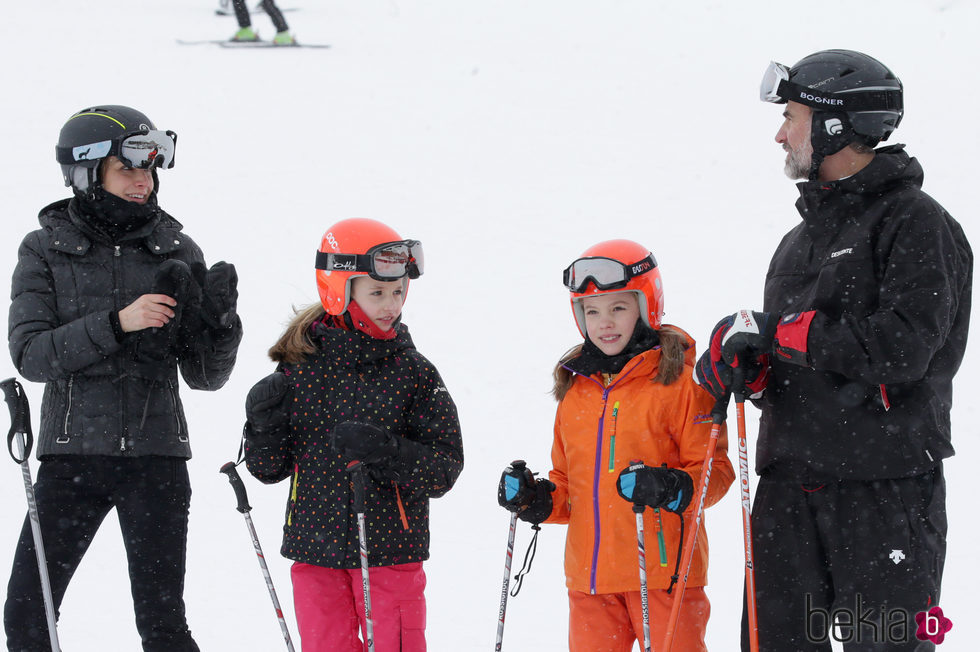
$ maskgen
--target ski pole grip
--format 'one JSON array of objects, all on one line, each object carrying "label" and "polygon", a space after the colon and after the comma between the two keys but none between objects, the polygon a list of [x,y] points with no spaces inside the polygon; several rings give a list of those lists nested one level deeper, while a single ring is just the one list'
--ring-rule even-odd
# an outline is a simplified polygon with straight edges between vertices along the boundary
[{"label": "ski pole grip", "polygon": [[733,375],[732,392],[736,403],[744,403],[746,392],[744,367],[740,366],[732,368]]},{"label": "ski pole grip", "polygon": [[354,502],[354,508],[356,513],[364,513],[364,489],[363,466],[362,462],[355,460],[348,464],[347,469],[351,476]]},{"label": "ski pole grip", "polygon": [[[33,445],[33,436],[30,421],[30,412],[27,398],[20,383],[13,377],[0,382],[0,388],[3,392],[5,401],[8,405],[11,422],[11,426],[7,436],[7,445],[9,454],[14,461],[21,464],[29,458]],[[23,449],[21,457],[14,453],[13,444],[15,436],[18,432],[23,435],[22,445]]]},{"label": "ski pole grip", "polygon": [[243,514],[249,512],[252,508],[248,503],[248,499],[245,487],[236,468],[235,462],[228,462],[221,467],[220,472],[226,474],[236,495],[237,503],[237,511]]}]

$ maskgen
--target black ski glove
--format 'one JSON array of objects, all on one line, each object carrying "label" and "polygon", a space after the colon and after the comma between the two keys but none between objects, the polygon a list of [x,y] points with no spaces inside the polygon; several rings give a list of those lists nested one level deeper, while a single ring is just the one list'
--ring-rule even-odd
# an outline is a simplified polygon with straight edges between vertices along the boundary
[{"label": "black ski glove", "polygon": [[288,433],[289,417],[288,407],[289,383],[285,374],[281,372],[274,372],[261,380],[252,387],[247,396],[245,407],[247,421],[245,428],[246,443],[251,447],[279,446]]},{"label": "black ski glove", "polygon": [[523,460],[516,460],[503,471],[498,487],[498,503],[508,511],[516,513],[520,519],[535,525],[539,524],[548,518],[553,508],[553,502],[551,494],[557,488],[549,479],[536,479]]},{"label": "black ski glove", "polygon": [[214,329],[223,330],[233,325],[237,312],[237,302],[238,296],[237,285],[238,279],[235,265],[220,261],[207,269],[203,263],[198,262],[192,263],[191,270],[202,294],[200,315],[204,322]]},{"label": "black ski glove", "polygon": [[335,427],[330,439],[330,447],[340,454],[346,462],[357,460],[367,465],[383,465],[397,456],[399,452],[399,443],[397,437],[371,423],[354,421],[345,421]]},{"label": "black ski glove", "polygon": [[671,512],[682,513],[690,503],[694,492],[693,481],[690,475],[681,470],[669,468],[665,464],[660,467],[649,467],[638,461],[622,471],[617,480],[617,490],[620,496],[635,505],[642,505],[654,508],[662,507]]},{"label": "black ski glove", "polygon": [[199,309],[200,301],[200,292],[193,280],[189,267],[182,261],[175,259],[168,259],[158,266],[151,291],[152,294],[163,294],[176,300],[177,304],[173,309],[176,316],[163,327],[144,329],[138,333],[137,359],[147,358],[161,360],[174,353],[177,334],[185,315],[196,313]]}]

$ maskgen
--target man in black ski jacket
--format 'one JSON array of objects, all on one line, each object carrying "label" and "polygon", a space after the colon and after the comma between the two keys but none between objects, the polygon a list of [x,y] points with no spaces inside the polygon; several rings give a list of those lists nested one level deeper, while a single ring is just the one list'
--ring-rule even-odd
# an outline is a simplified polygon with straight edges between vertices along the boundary
[{"label": "man in black ski jacket", "polygon": [[[84,110],[71,117],[61,131],[56,154],[75,196],[42,209],[39,228],[23,238],[13,279],[9,323],[9,349],[16,368],[28,380],[45,383],[37,451],[40,463],[35,491],[55,610],[59,607],[71,578],[106,514],[115,507],[125,542],[137,624],[144,650],[158,652],[197,652],[184,617],[183,584],[190,489],[186,461],[191,456],[187,425],[178,392],[177,368],[191,389],[217,390],[229,379],[243,332],[236,312],[237,280],[233,266],[223,262],[206,269],[201,249],[182,231],[182,225],[157,206],[157,167],[172,167],[176,136],[156,129],[144,114],[124,106],[101,106]],[[30,525],[25,519],[10,578],[4,616],[8,650],[49,650],[49,636]]]},{"label": "man in black ski jacket", "polygon": [[[903,116],[901,83],[883,64],[857,51],[831,50],[811,54],[791,68],[772,63],[763,81],[762,100],[786,104],[783,125],[775,138],[787,152],[786,171],[791,178],[803,178],[797,208],[804,220],[785,236],[773,256],[766,280],[763,312],[742,311],[719,322],[695,372],[701,385],[718,398],[731,388],[734,368],[743,368],[749,393],[762,410],[756,465],[760,478],[752,516],[759,645],[762,651],[829,651],[831,638],[845,642],[845,650],[932,650],[941,624],[938,612],[946,535],[945,487],[942,460],[952,455],[950,416],[953,378],[965,353],[972,291],[972,251],[960,226],[938,203],[922,191],[923,168],[898,145],[872,149],[895,129]],[[743,651],[753,623],[743,621]]]}]

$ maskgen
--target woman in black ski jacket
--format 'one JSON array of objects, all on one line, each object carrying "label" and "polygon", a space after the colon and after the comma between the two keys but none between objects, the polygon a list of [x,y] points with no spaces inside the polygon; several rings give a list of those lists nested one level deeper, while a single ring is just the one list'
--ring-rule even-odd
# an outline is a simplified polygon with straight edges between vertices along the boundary
[{"label": "woman in black ski jacket", "polygon": [[326,232],[318,257],[318,281],[322,302],[299,313],[270,353],[279,369],[252,387],[246,405],[246,463],[253,476],[268,484],[291,478],[281,554],[295,562],[291,571],[297,620],[305,652],[355,652],[364,649],[357,630],[366,631],[362,599],[358,528],[348,464],[356,459],[366,465],[364,509],[376,649],[425,652],[425,610],[423,561],[429,558],[429,500],[449,492],[464,464],[457,410],[435,367],[417,351],[400,315],[409,280],[422,273],[421,244],[400,238],[392,229],[372,219],[342,220]]},{"label": "woman in black ski jacket", "polygon": [[[201,250],[182,230],[182,225],[157,206],[157,166],[172,167],[176,135],[157,130],[145,115],[126,106],[103,106],[83,110],[70,118],[62,130],[56,154],[75,196],[46,206],[39,215],[41,228],[26,235],[18,251],[9,316],[9,348],[17,371],[28,380],[45,383],[37,451],[40,464],[35,492],[56,610],[72,576],[107,512],[116,507],[128,556],[137,625],[145,651],[198,651],[186,624],[182,594],[190,488],[186,466],[190,453],[187,425],[179,397],[177,369],[192,389],[218,390],[231,374],[242,332],[235,308],[237,293],[234,266],[222,262],[206,270]],[[13,565],[4,617],[9,650],[47,650],[49,640],[30,528],[26,520]]]}]

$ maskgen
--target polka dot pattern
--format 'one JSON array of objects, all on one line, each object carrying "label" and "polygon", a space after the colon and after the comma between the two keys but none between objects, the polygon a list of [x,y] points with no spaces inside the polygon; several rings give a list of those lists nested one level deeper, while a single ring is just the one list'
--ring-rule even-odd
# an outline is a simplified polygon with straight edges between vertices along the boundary
[{"label": "polka dot pattern", "polygon": [[369,560],[372,567],[423,561],[429,557],[428,499],[442,495],[451,488],[463,467],[462,443],[456,407],[434,366],[416,350],[406,327],[400,324],[396,339],[381,341],[359,332],[318,325],[315,334],[319,350],[302,363],[284,367],[292,384],[292,402],[290,406],[290,440],[279,449],[249,450],[249,468],[258,478],[286,469],[293,474],[281,553],[289,559],[331,568],[359,568],[357,523],[350,480],[342,457],[328,446],[333,426],[347,420],[367,421],[401,437],[398,458],[382,468],[370,467],[365,475],[365,511]]}]

